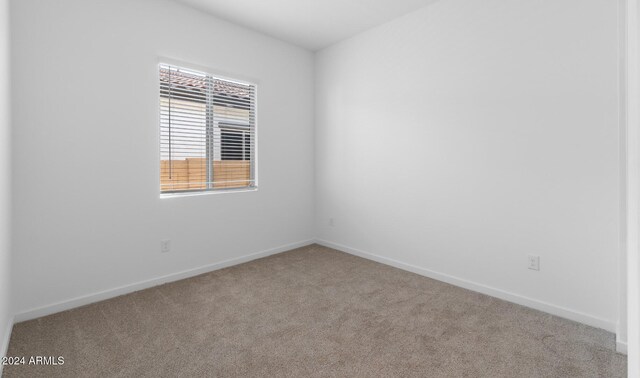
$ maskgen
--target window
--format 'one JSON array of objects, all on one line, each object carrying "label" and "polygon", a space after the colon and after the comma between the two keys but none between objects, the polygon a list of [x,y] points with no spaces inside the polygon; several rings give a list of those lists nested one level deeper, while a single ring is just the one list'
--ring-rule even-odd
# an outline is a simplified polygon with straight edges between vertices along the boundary
[{"label": "window", "polygon": [[198,192],[256,187],[256,173],[255,154],[256,138],[255,115],[255,85],[218,78],[202,72],[160,63],[159,70],[160,88],[160,193]]}]

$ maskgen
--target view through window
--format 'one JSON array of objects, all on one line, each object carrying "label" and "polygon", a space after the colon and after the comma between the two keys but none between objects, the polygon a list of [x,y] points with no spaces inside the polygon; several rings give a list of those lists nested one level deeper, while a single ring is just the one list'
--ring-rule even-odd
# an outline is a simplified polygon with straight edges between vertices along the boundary
[{"label": "view through window", "polygon": [[218,78],[206,73],[161,63],[159,67],[160,90],[160,193],[171,193],[246,188],[256,187],[256,133],[255,118],[256,90],[255,85]]}]

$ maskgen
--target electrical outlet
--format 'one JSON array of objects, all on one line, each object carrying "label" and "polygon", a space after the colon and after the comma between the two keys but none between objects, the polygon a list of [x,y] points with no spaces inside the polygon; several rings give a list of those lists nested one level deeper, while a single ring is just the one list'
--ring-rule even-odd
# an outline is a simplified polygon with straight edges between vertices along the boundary
[{"label": "electrical outlet", "polygon": [[171,241],[169,240],[162,240],[161,243],[161,251],[162,253],[166,253],[170,252],[171,248]]},{"label": "electrical outlet", "polygon": [[329,218],[329,226],[333,227],[335,225],[334,218]]},{"label": "electrical outlet", "polygon": [[540,257],[536,255],[528,255],[528,269],[533,270],[539,271],[540,269]]}]

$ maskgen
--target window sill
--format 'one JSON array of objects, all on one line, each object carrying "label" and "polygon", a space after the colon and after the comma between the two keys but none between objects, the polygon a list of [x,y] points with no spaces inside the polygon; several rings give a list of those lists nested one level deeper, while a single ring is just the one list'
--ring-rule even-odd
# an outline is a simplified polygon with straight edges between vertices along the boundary
[{"label": "window sill", "polygon": [[187,197],[191,197],[212,195],[223,194],[235,193],[256,192],[258,189],[258,187],[253,187],[251,188],[225,189],[209,190],[205,191],[187,192],[163,193],[160,194],[160,199],[176,198]]}]

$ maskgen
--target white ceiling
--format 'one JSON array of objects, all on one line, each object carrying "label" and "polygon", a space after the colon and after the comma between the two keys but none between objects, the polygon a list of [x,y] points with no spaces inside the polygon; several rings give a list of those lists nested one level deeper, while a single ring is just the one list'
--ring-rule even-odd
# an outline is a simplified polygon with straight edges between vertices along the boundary
[{"label": "white ceiling", "polygon": [[436,0],[176,0],[221,18],[311,50],[318,50],[370,28],[427,5]]}]

